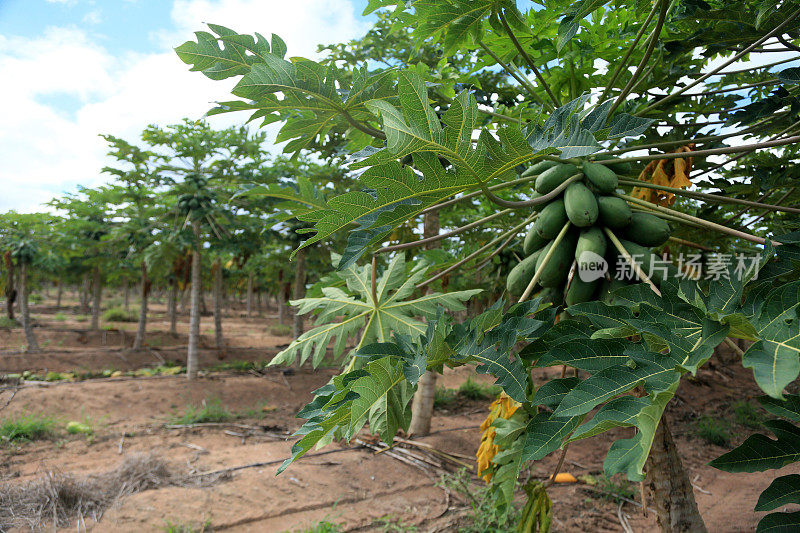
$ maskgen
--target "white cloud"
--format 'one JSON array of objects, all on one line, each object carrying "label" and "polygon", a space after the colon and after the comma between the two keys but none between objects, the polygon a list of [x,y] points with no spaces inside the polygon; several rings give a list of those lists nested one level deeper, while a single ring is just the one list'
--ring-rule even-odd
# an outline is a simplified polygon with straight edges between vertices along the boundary
[{"label": "white cloud", "polygon": [[[177,57],[171,48],[192,37],[192,32],[202,28],[201,22],[209,21],[229,26],[243,32],[279,33],[289,47],[289,55],[313,56],[318,43],[338,42],[359,36],[367,30],[367,24],[355,18],[349,2],[330,0],[298,0],[282,3],[253,0],[176,0],[173,8],[174,32],[161,35],[163,47],[159,53],[114,56],[83,30],[75,28],[52,28],[36,39],[0,35],[0,70],[11,83],[0,84],[0,99],[6,103],[0,129],[0,185],[0,211],[11,209],[29,211],[41,209],[40,204],[63,192],[74,190],[76,184],[95,186],[109,180],[99,172],[108,162],[105,155],[108,146],[97,134],[110,133],[135,142],[143,128],[152,123],[165,124],[177,122],[183,117],[199,118],[209,109],[211,102],[231,98],[230,90],[235,80],[216,82],[188,69]],[[223,127],[244,121],[247,115],[223,115],[209,119],[214,127]],[[273,126],[267,130],[271,141],[276,130]],[[72,102],[75,109],[69,110],[64,102]]]}]

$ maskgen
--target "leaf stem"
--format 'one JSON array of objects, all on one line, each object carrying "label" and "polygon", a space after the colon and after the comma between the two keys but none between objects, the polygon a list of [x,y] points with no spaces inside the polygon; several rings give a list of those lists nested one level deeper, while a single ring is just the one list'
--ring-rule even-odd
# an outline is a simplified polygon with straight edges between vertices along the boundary
[{"label": "leaf stem", "polygon": [[613,244],[634,270],[637,275],[643,282],[647,283],[654,292],[659,296],[661,296],[661,292],[647,275],[643,271],[640,266],[632,257],[612,231],[607,227],[603,227],[604,231]]},{"label": "leaf stem", "polygon": [[[762,218],[769,213],[768,209],[767,211],[762,212],[759,216],[752,220],[744,224],[745,226],[749,226],[753,224]],[[786,199],[795,191],[796,187],[792,187],[778,200],[778,204]]]},{"label": "leaf stem", "polygon": [[652,154],[634,157],[604,160],[602,164],[608,164],[654,160],[705,156],[754,151],[758,149],[792,144],[800,140],[800,136],[794,136],[776,140],[738,146],[720,148],[677,153]]},{"label": "leaf stem", "polygon": [[683,196],[717,203],[736,204],[765,209],[773,211],[779,211],[800,214],[800,209],[758,202],[712,194],[659,185],[648,182],[637,180],[620,179],[619,183],[626,185],[631,185],[644,188],[660,190]]},{"label": "leaf stem", "polygon": [[515,233],[524,227],[534,218],[536,214],[532,214],[525,221],[504,233],[461,260],[460,260],[446,269],[432,277],[416,285],[416,288],[421,288],[433,282],[459,267],[465,264],[473,259],[502,240],[510,236],[513,237]]},{"label": "leaf stem", "polygon": [[[462,201],[480,196],[484,194],[482,190],[480,190],[466,194],[460,197],[436,204],[421,211],[417,214],[423,214],[449,206]],[[536,180],[537,176],[526,176],[518,179],[488,187],[488,190],[492,191],[507,188],[516,185]]]},{"label": "leaf stem", "polygon": [[385,140],[386,136],[384,132],[374,128],[366,124],[360,122],[353,117],[347,112],[341,109],[342,116],[354,127],[360,131],[367,134],[377,138]]},{"label": "leaf stem", "polygon": [[378,304],[378,300],[376,288],[377,278],[377,258],[374,253],[372,257],[371,268],[371,293],[374,306],[377,308]]},{"label": "leaf stem", "polygon": [[612,76],[606,86],[598,101],[601,102],[605,101],[609,94],[614,84],[622,71],[627,65],[629,59],[645,32],[649,24],[658,10],[659,4],[655,2],[651,10],[639,31],[635,37],[626,54],[618,63],[616,68]]},{"label": "leaf stem", "polygon": [[500,59],[480,38],[477,42],[480,47],[488,54],[510,75],[519,82],[522,86],[526,88],[533,98],[539,103],[546,107],[551,111],[555,110],[552,105],[540,98],[536,92],[536,88],[532,85],[528,79],[523,76],[510,66]]},{"label": "leaf stem", "polygon": [[449,237],[454,236],[474,228],[495,219],[513,212],[513,209],[506,209],[482,218],[476,221],[448,232],[439,234],[434,236],[421,239],[408,243],[404,243],[381,248],[375,252],[376,254],[411,248],[438,241]]},{"label": "leaf stem", "polygon": [[670,236],[668,240],[678,244],[694,248],[705,251],[712,252],[716,251],[712,248],[690,241],[681,238]]},{"label": "leaf stem", "polygon": [[758,244],[766,244],[765,239],[743,232],[736,230],[677,211],[654,204],[625,194],[614,193],[614,195],[629,202],[645,206],[655,211],[675,216],[695,223],[705,227],[711,229]]},{"label": "leaf stem", "polygon": [[501,11],[499,15],[499,18],[506,32],[514,45],[536,77],[541,85],[547,93],[553,103],[557,108],[561,106],[560,102],[540,73],[534,62],[521,45],[517,39],[509,25],[503,12]]},{"label": "leaf stem", "polygon": [[617,98],[609,111],[610,116],[625,99],[632,89],[644,69],[654,50],[664,24],[669,3],[667,0],[660,0],[660,7],[659,16],[654,29],[649,38],[648,45],[634,73]]},{"label": "leaf stem", "polygon": [[723,69],[749,53],[785,27],[795,18],[800,14],[800,8],[788,16],[785,21],[743,50],[730,59],[686,86],[662,99],[655,102],[636,114],[643,115],[655,108],[660,106],[670,101],[686,92],[701,83],[706,79],[718,73]]},{"label": "leaf stem", "polygon": [[498,197],[492,193],[489,189],[485,187],[484,183],[480,182],[482,193],[492,202],[500,206],[514,209],[531,207],[546,203],[556,197],[572,183],[579,180],[584,176],[581,172],[572,176],[549,193],[533,199],[525,201],[509,201]]},{"label": "leaf stem", "polygon": [[551,244],[539,267],[523,293],[517,303],[527,300],[532,292],[534,287],[539,280],[545,268],[554,254],[556,248],[566,236],[567,232],[571,225],[572,224],[568,220]]}]

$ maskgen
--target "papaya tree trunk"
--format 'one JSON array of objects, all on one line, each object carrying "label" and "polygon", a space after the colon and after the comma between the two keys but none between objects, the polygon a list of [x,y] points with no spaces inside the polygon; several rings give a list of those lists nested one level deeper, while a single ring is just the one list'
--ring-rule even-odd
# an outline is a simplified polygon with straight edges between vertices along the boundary
[{"label": "papaya tree trunk", "polygon": [[247,318],[251,318],[252,315],[254,294],[253,293],[253,289],[254,275],[251,271],[249,274],[248,272],[247,289],[246,312]]},{"label": "papaya tree trunk", "polygon": [[[294,286],[293,295],[294,300],[302,299],[305,295],[306,275],[306,249],[300,249],[296,255],[296,265]],[[293,323],[293,337],[298,338],[303,332],[304,325],[303,316],[295,312]]]},{"label": "papaya tree trunk", "polygon": [[278,314],[278,319],[280,324],[283,325],[285,321],[285,295],[283,279],[284,273],[281,269],[278,276],[279,282],[277,298]]},{"label": "papaya tree trunk", "polygon": [[178,285],[175,281],[171,283],[169,291],[167,309],[169,317],[170,327],[169,333],[173,336],[177,336],[177,331],[176,327],[177,319],[177,297]]},{"label": "papaya tree trunk", "polygon": [[6,310],[9,321],[15,321],[14,305],[17,295],[17,285],[15,281],[15,266],[11,256],[11,252],[7,251],[4,255],[4,260],[7,272],[7,276],[5,290],[6,306]]},{"label": "papaya tree trunk", "polygon": [[124,289],[123,287],[124,295],[124,309],[127,311],[129,308],[129,302],[130,284],[128,279],[126,278],[123,283],[124,283]]},{"label": "papaya tree trunk", "polygon": [[214,305],[213,314],[214,312],[215,337],[215,344],[217,349],[220,350],[224,348],[224,342],[222,326],[222,288],[223,284],[222,275],[222,268],[220,260],[217,257],[212,268],[214,272],[213,297]]},{"label": "papaya tree trunk", "polygon": [[82,281],[80,298],[80,312],[85,315],[89,313],[89,306],[90,280],[88,272],[84,272],[82,277]]},{"label": "papaya tree trunk", "polygon": [[56,310],[60,310],[62,302],[63,288],[63,284],[61,280],[57,280],[57,287],[56,306]]},{"label": "papaya tree trunk", "polygon": [[697,507],[691,483],[681,461],[666,420],[663,416],[656,430],[653,443],[646,467],[649,484],[653,495],[653,501],[660,530],[664,533],[705,533],[707,529]]},{"label": "papaya tree trunk", "polygon": [[200,330],[201,268],[201,259],[200,226],[199,221],[192,221],[192,228],[195,238],[195,246],[192,253],[191,276],[191,301],[189,333],[187,357],[187,379],[192,380],[197,377],[198,369],[198,350]]},{"label": "papaya tree trunk", "polygon": [[95,331],[99,329],[99,320],[101,303],[102,289],[101,275],[99,267],[95,267],[93,273],[92,287],[93,303],[91,321],[91,329]]},{"label": "papaya tree trunk", "polygon": [[[142,260],[141,265],[141,285],[140,296],[141,300],[137,331],[133,346],[133,350],[140,350],[142,347],[145,339],[147,315],[148,297],[148,275],[146,263]],[[127,281],[126,282],[126,295],[128,286]]]},{"label": "papaya tree trunk", "polygon": [[[420,436],[427,435],[430,431],[433,412],[437,377],[436,373],[428,371],[420,378],[417,390],[414,395],[412,406],[412,417],[409,429],[409,434]],[[423,237],[428,238],[439,234],[440,230],[439,212],[435,210],[424,215]],[[429,244],[425,248],[430,249],[439,247],[441,242],[437,241]],[[431,291],[430,284],[427,291]]]},{"label": "papaya tree trunk", "polygon": [[32,326],[29,312],[27,283],[28,265],[25,261],[19,265],[19,287],[21,319],[27,346],[26,352],[39,352],[39,347]]}]

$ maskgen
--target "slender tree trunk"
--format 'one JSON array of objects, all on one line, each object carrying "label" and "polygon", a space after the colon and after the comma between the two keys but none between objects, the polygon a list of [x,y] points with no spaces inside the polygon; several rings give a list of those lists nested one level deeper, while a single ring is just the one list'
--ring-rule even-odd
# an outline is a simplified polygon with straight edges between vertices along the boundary
[{"label": "slender tree trunk", "polygon": [[[140,350],[142,347],[145,339],[147,315],[148,293],[148,275],[146,263],[142,260],[141,265],[141,286],[140,295],[141,299],[140,306],[140,311],[136,336],[134,340],[133,350]],[[127,280],[126,282],[126,296],[128,287]]]},{"label": "slender tree trunk", "polygon": [[57,282],[57,289],[56,306],[56,310],[60,310],[62,302],[63,288],[63,284],[60,278]]},{"label": "slender tree trunk", "polygon": [[130,287],[129,280],[126,278],[124,281],[124,309],[127,311],[129,308],[129,299]]},{"label": "slender tree trunk", "polygon": [[168,312],[170,324],[170,334],[177,337],[176,321],[177,323],[177,297],[178,285],[176,280],[170,286],[168,298]]},{"label": "slender tree trunk", "polygon": [[80,298],[80,312],[85,315],[89,313],[89,304],[90,282],[89,273],[84,271],[82,279],[82,286]]},{"label": "slender tree trunk", "polygon": [[19,266],[19,289],[21,318],[27,346],[26,352],[39,352],[39,347],[32,326],[29,312],[27,283],[28,263],[22,262]]},{"label": "slender tree trunk", "polygon": [[246,313],[247,318],[251,318],[252,314],[253,304],[253,299],[254,297],[253,290],[254,272],[248,273],[247,288]]},{"label": "slender tree trunk", "polygon": [[256,312],[259,317],[262,313],[262,291],[259,289],[256,293]]},{"label": "slender tree trunk", "polygon": [[[306,249],[301,249],[296,256],[296,265],[293,298],[295,300],[301,299],[305,296],[306,274]],[[303,333],[304,325],[303,315],[294,312],[293,333],[294,338],[298,338]]]},{"label": "slender tree trunk", "polygon": [[187,293],[188,295],[186,288],[184,288],[180,293],[180,314],[184,314],[186,310],[187,300]]},{"label": "slender tree trunk", "polygon": [[697,507],[691,483],[681,461],[665,418],[663,418],[657,428],[646,468],[650,487],[653,494],[653,504],[656,510],[659,527],[663,533],[705,533],[707,529]]},{"label": "slender tree trunk", "polygon": [[15,281],[15,266],[11,256],[11,252],[7,251],[4,255],[4,259],[7,275],[5,291],[6,305],[6,310],[9,321],[15,321],[14,305],[17,295],[17,285]]},{"label": "slender tree trunk", "polygon": [[[433,413],[437,376],[435,372],[426,371],[420,379],[417,390],[413,398],[412,409],[412,419],[409,428],[409,433],[418,436],[423,436],[430,433],[431,423]],[[424,215],[423,237],[428,238],[439,234],[440,228],[439,211],[433,211]],[[441,240],[425,246],[429,249],[440,247]],[[427,291],[431,290],[429,285]]]},{"label": "slender tree trunk", "polygon": [[222,326],[222,288],[223,284],[222,271],[222,266],[220,260],[216,259],[213,267],[214,275],[213,296],[214,306],[215,344],[217,349],[220,350],[224,348],[224,342]]},{"label": "slender tree trunk", "polygon": [[199,221],[192,221],[192,227],[195,238],[195,247],[192,254],[191,285],[191,305],[187,360],[187,379],[192,380],[197,377],[198,369],[198,350],[200,330],[201,268],[201,257],[200,226]]},{"label": "slender tree trunk", "polygon": [[285,296],[284,285],[283,281],[284,273],[282,269],[278,275],[278,292],[277,296],[278,314],[278,318],[280,325],[284,324],[285,320]]},{"label": "slender tree trunk", "polygon": [[99,267],[95,267],[93,274],[92,288],[93,296],[93,302],[91,322],[91,330],[99,330],[99,320],[101,303],[102,289],[101,273]]}]

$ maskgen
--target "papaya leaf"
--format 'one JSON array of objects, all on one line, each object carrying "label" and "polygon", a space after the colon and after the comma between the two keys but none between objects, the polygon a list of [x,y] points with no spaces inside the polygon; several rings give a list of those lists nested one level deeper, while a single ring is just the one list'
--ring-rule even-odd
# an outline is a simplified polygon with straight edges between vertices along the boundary
[{"label": "papaya leaf", "polygon": [[323,297],[301,299],[290,303],[296,307],[299,314],[317,313],[315,327],[304,333],[273,358],[269,365],[291,364],[299,358],[301,365],[313,354],[312,363],[316,368],[324,358],[328,346],[334,339],[333,358],[339,358],[344,352],[347,339],[360,337],[354,351],[375,342],[389,342],[393,333],[406,335],[415,338],[426,332],[426,325],[416,317],[436,318],[438,306],[454,311],[463,309],[465,301],[481,291],[477,289],[442,293],[429,293],[418,298],[409,298],[428,270],[429,264],[424,262],[415,263],[411,268],[407,268],[403,254],[397,254],[376,280],[376,300],[373,299],[370,280],[371,266],[359,267],[352,265],[336,274],[347,283],[344,287],[326,287],[322,289]]},{"label": "papaya leaf", "polygon": [[778,400],[768,396],[764,396],[757,398],[764,408],[773,415],[789,419],[795,422],[800,422],[800,396],[796,395],[786,394],[784,400]]},{"label": "papaya leaf", "polygon": [[546,456],[559,448],[564,440],[582,421],[583,415],[569,417],[559,417],[546,413],[539,413],[530,420],[526,429],[522,456],[523,460],[538,460]]},{"label": "papaya leaf", "polygon": [[792,424],[782,420],[768,420],[764,424],[778,439],[774,440],[762,434],[751,435],[739,446],[733,450],[711,461],[709,465],[727,472],[758,472],[770,469],[778,469],[794,462],[800,461],[800,429]]},{"label": "papaya leaf", "polygon": [[800,503],[800,474],[791,474],[774,479],[768,488],[763,491],[760,495],[754,510],[757,512],[762,511],[769,511],[785,505]]}]

